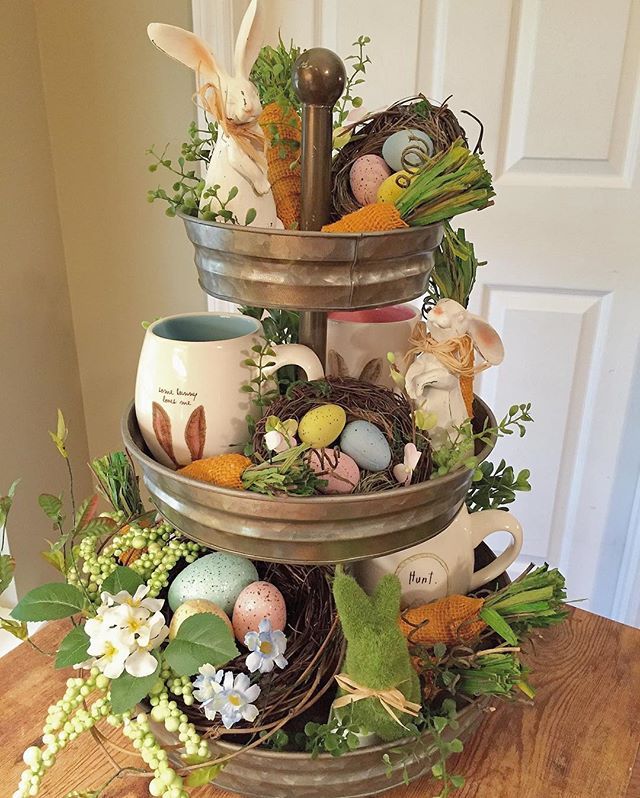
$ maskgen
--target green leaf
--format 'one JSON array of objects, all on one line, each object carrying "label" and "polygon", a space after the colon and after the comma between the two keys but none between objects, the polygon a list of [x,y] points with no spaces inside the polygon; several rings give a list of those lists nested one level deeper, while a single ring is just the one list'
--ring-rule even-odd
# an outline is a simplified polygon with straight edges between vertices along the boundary
[{"label": "green leaf", "polygon": [[28,629],[26,623],[8,619],[0,618],[0,628],[11,634],[18,639],[24,641],[28,639]]},{"label": "green leaf", "polygon": [[65,443],[68,433],[63,414],[59,408],[57,414],[57,433],[49,432],[51,438],[63,458],[68,459],[68,454],[66,450]]},{"label": "green leaf", "polygon": [[440,736],[446,728],[448,724],[448,718],[440,716],[434,716],[433,719],[433,725],[436,731]]},{"label": "green leaf", "polygon": [[197,787],[206,785],[215,780],[224,767],[224,763],[208,766],[194,771],[190,772],[185,781],[185,785],[188,787]]},{"label": "green leaf", "polygon": [[82,536],[95,535],[93,536],[109,535],[114,533],[118,526],[117,522],[108,517],[97,517],[87,522],[82,528]]},{"label": "green leaf", "polygon": [[459,789],[463,787],[465,783],[465,778],[460,775],[450,775],[449,777],[451,785],[456,789]]},{"label": "green leaf", "polygon": [[443,766],[441,762],[437,762],[432,766],[431,771],[433,776],[438,779],[441,779],[443,775]]},{"label": "green leaf", "polygon": [[509,625],[496,610],[486,606],[481,609],[479,614],[480,618],[498,634],[509,644],[513,646],[518,645],[518,639]]},{"label": "green leaf", "polygon": [[15,562],[14,558],[7,554],[0,555],[0,595],[8,588],[13,578],[15,567]]},{"label": "green leaf", "polygon": [[101,589],[113,595],[121,591],[125,591],[133,596],[139,586],[145,583],[141,576],[130,568],[123,566],[119,566],[103,581]]},{"label": "green leaf", "polygon": [[210,613],[202,613],[189,617],[181,624],[174,640],[170,642],[165,651],[166,660],[179,676],[191,676],[198,672],[199,668],[205,664],[210,664],[216,667],[221,667],[239,654],[232,634],[222,619]]},{"label": "green leaf", "polygon": [[41,508],[47,516],[49,518],[55,523],[59,523],[63,519],[62,510],[62,502],[61,497],[48,494],[41,494],[38,498],[38,502]]},{"label": "green leaf", "polygon": [[66,636],[61,643],[56,656],[55,665],[56,668],[62,668],[85,662],[88,658],[88,649],[90,642],[89,636],[82,627],[74,627]]},{"label": "green leaf", "polygon": [[458,753],[462,752],[464,746],[461,740],[456,738],[452,740],[449,744],[449,748],[452,753]]},{"label": "green leaf", "polygon": [[61,550],[52,548],[51,550],[41,552],[41,556],[60,573],[65,574],[66,572],[66,566],[63,554]]},{"label": "green leaf", "polygon": [[114,714],[120,714],[134,708],[138,703],[150,694],[158,679],[159,665],[159,660],[156,669],[150,676],[142,677],[135,677],[125,672],[116,679],[111,681],[110,692],[110,698],[112,709]]},{"label": "green leaf", "polygon": [[84,606],[84,598],[79,589],[72,585],[61,583],[50,583],[38,587],[28,592],[11,612],[11,618],[22,621],[43,621],[59,619],[69,617],[83,610]]}]

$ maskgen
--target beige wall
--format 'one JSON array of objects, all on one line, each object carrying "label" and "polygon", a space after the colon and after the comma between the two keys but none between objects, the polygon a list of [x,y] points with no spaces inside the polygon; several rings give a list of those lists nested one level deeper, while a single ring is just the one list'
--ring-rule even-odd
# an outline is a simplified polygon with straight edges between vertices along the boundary
[{"label": "beige wall", "polygon": [[133,395],[136,363],[143,333],[139,322],[159,316],[206,306],[197,284],[192,251],[179,221],[167,219],[159,203],[148,204],[145,193],[159,178],[147,171],[147,147],[182,141],[194,113],[192,73],[154,49],[146,37],[146,24],[155,20],[191,27],[190,0],[111,0],[107,2],[68,0],[35,0],[46,104],[48,116],[90,452],[93,457],[120,446],[119,418]]},{"label": "beige wall", "polygon": [[86,463],[88,455],[80,384],[46,116],[40,75],[35,16],[32,4],[23,0],[2,0],[1,11],[2,67],[0,71],[0,103],[2,123],[0,129],[0,178],[3,196],[0,232],[0,392],[2,406],[0,444],[0,494],[4,494],[14,478],[22,478],[9,525],[11,551],[17,561],[17,585],[20,593],[54,577],[54,572],[40,557],[44,536],[51,537],[50,525],[36,504],[39,492],[57,493],[66,488],[64,464],[49,439],[48,430],[55,428],[57,406],[64,410],[71,429],[69,444],[77,477],[79,494],[90,490]]},{"label": "beige wall", "polygon": [[153,49],[146,36],[146,24],[155,20],[191,27],[190,0],[111,0],[107,2],[67,0],[0,0],[0,33],[2,60],[0,75],[0,177],[3,189],[3,213],[0,217],[0,368],[2,408],[0,439],[0,495],[15,477],[23,477],[10,526],[10,549],[18,561],[17,584],[20,593],[54,575],[38,554],[51,530],[37,505],[38,492],[59,492],[66,487],[63,465],[46,433],[54,427],[56,407],[63,408],[71,429],[70,445],[80,497],[91,490],[86,460],[121,446],[119,419],[133,392],[136,362],[143,333],[139,322],[160,315],[204,307],[205,303],[197,284],[191,250],[179,221],[168,219],[159,204],[148,205],[145,192],[158,178],[148,172],[146,150],[151,144],[180,143],[193,116],[191,73]]}]

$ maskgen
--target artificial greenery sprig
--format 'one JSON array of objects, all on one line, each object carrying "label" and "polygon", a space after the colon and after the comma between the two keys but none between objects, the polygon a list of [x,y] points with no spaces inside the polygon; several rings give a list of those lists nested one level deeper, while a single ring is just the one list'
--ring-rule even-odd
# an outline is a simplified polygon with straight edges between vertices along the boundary
[{"label": "artificial greenery sprig", "polygon": [[293,86],[292,79],[292,70],[295,62],[301,53],[301,49],[291,40],[287,47],[283,41],[279,33],[278,44],[275,48],[269,45],[263,46],[255,62],[250,75],[250,79],[257,89],[260,100],[263,107],[273,102],[287,106],[292,106],[296,111],[300,111],[300,102]]},{"label": "artificial greenery sprig", "polygon": [[334,107],[334,128],[341,127],[345,122],[351,109],[356,109],[362,106],[363,99],[354,92],[355,87],[364,83],[367,65],[371,63],[369,56],[365,54],[365,50],[371,41],[370,37],[362,35],[351,45],[356,48],[356,52],[346,56],[344,60],[350,69],[346,79],[344,92]]},{"label": "artificial greenery sprig", "polygon": [[453,230],[448,220],[444,222],[444,235],[441,243],[435,253],[434,268],[430,276],[430,281],[423,305],[423,314],[441,299],[448,298],[455,300],[464,307],[468,306],[469,296],[475,284],[477,268],[486,265],[486,261],[478,261],[473,244],[467,240],[464,229]]},{"label": "artificial greenery sprig", "polygon": [[512,466],[508,466],[503,458],[497,466],[488,461],[481,462],[474,473],[471,485],[467,494],[466,503],[469,512],[476,512],[489,509],[498,509],[514,502],[516,497],[516,492],[527,492],[531,490],[531,486],[529,482],[530,473],[529,469],[522,469],[516,474]]},{"label": "artificial greenery sprig", "polygon": [[[458,427],[454,427],[454,433],[450,436],[444,435],[432,452],[434,468],[431,478],[441,477],[462,466],[477,471],[477,459],[473,454],[475,441],[479,441],[486,444],[492,443],[495,439],[512,434],[517,430],[521,438],[526,434],[526,424],[533,421],[530,411],[531,403],[511,405],[508,412],[495,427],[484,426],[479,432],[474,432],[471,422],[468,420]],[[478,479],[482,478],[480,472]]]}]

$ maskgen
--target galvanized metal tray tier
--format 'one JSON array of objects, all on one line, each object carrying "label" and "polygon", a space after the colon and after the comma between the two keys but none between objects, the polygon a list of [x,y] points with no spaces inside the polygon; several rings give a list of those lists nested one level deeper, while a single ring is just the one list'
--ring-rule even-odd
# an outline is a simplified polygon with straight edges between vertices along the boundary
[{"label": "galvanized metal tray tier", "polygon": [[195,247],[195,259],[201,288],[210,295],[239,304],[305,311],[310,310],[326,311],[371,308],[414,300],[426,292],[434,260],[433,252],[439,245],[443,235],[442,224],[376,233],[340,234],[265,229],[210,222],[182,215],[188,237]]},{"label": "galvanized metal tray tier", "polygon": [[[141,435],[132,402],[123,418],[122,433],[124,444],[141,472],[152,499],[162,516],[188,537],[206,546],[261,560],[304,564],[345,562],[380,556],[413,546],[438,534],[451,522],[464,502],[471,481],[472,471],[460,469],[437,479],[389,491],[368,494],[313,497],[270,497],[251,492],[221,488],[185,477],[155,461],[150,455]],[[493,426],[496,420],[487,405],[476,397],[474,407],[477,420]],[[476,455],[483,461],[494,447],[492,443],[484,446]]]},{"label": "galvanized metal tray tier", "polygon": [[[221,740],[209,741],[212,757],[234,756],[226,762],[224,767],[213,783],[215,787],[251,798],[364,798],[385,793],[389,790],[428,773],[435,762],[433,741],[429,734],[425,734],[421,739],[381,744],[360,749],[340,757],[322,754],[313,759],[309,754],[271,751],[258,747],[238,754],[239,745]],[[454,735],[463,741],[469,739],[491,705],[491,700],[483,697],[461,710],[458,715],[459,727]],[[401,757],[394,757],[399,761],[389,775],[383,759],[383,755],[407,745],[406,775]],[[168,744],[176,744],[176,739],[166,732],[163,725],[152,723],[153,729],[159,740]],[[451,739],[453,735],[445,731],[445,738]],[[176,757],[176,765],[182,764]]]}]

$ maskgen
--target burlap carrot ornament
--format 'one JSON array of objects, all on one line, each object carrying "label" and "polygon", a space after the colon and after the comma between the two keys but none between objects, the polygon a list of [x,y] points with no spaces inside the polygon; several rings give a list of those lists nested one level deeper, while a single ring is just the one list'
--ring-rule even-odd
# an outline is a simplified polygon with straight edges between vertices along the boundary
[{"label": "burlap carrot ornament", "polygon": [[399,622],[402,631],[410,645],[432,646],[441,643],[449,646],[467,642],[489,627],[511,645],[518,645],[518,636],[531,628],[548,626],[562,620],[567,614],[562,605],[566,598],[564,577],[555,569],[549,570],[545,565],[527,572],[508,586],[484,598],[456,595],[448,596],[435,601],[403,612]]},{"label": "burlap carrot ornament", "polygon": [[307,444],[301,444],[271,456],[270,460],[255,464],[248,458],[238,453],[227,453],[195,461],[177,471],[181,475],[219,487],[251,491],[266,494],[309,495],[317,493],[326,482],[318,478],[303,456],[309,447]]},{"label": "burlap carrot ornament", "polygon": [[301,137],[301,120],[295,109],[284,98],[280,101],[274,101],[265,106],[258,120],[264,133],[267,144],[267,173],[276,206],[277,215],[287,229],[298,228],[301,206],[301,183],[299,161]]},{"label": "burlap carrot ornament", "polygon": [[322,228],[326,232],[340,233],[382,231],[407,226],[423,226],[448,219],[458,214],[474,209],[483,209],[492,203],[493,191],[491,174],[487,171],[481,158],[467,148],[462,139],[457,139],[447,150],[434,154],[414,175],[409,186],[397,199],[395,205],[388,203],[374,203],[344,216],[337,221]]}]

